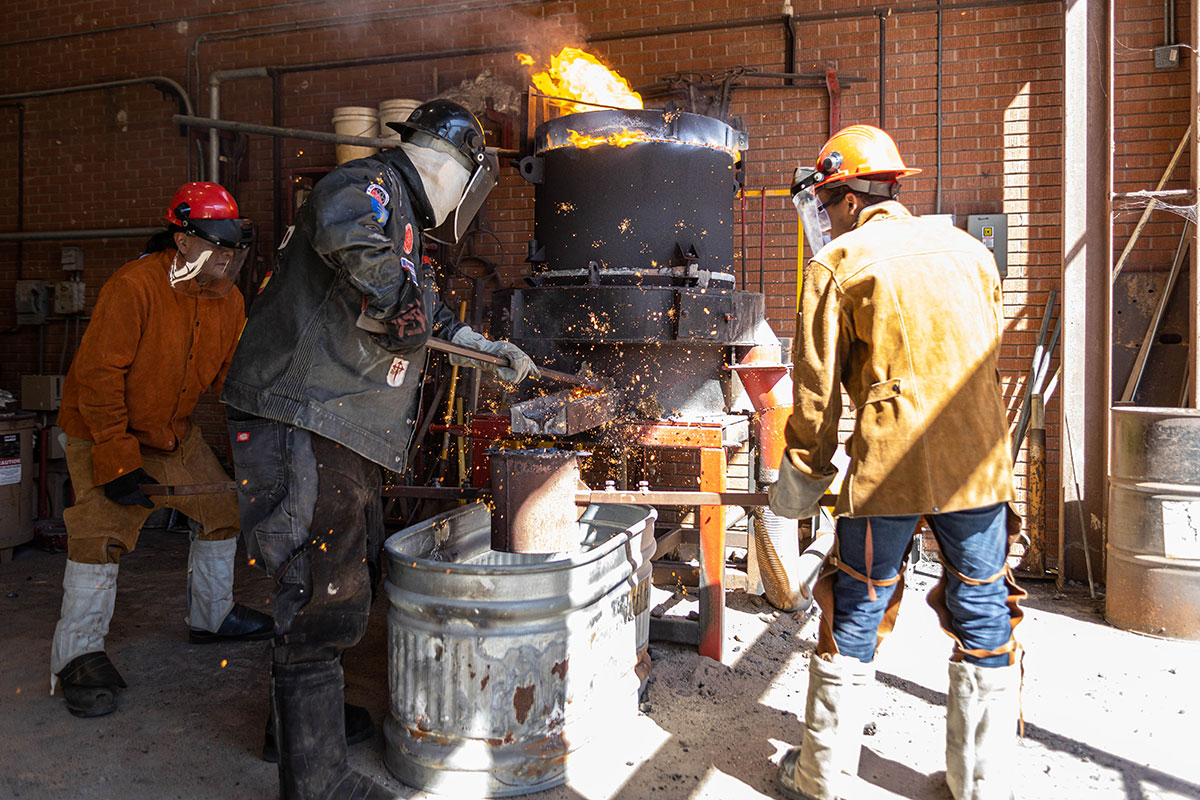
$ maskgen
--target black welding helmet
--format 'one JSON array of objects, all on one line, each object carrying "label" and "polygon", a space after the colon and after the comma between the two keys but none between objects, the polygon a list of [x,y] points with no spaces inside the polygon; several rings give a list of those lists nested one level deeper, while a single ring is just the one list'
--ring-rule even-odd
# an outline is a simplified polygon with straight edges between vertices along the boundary
[{"label": "black welding helmet", "polygon": [[496,183],[499,165],[495,156],[487,153],[482,126],[471,112],[460,104],[445,100],[433,100],[422,104],[413,110],[406,121],[389,122],[388,126],[400,133],[402,141],[441,152],[450,156],[470,174],[458,204],[441,225],[427,234],[434,240],[449,243],[458,241]]}]

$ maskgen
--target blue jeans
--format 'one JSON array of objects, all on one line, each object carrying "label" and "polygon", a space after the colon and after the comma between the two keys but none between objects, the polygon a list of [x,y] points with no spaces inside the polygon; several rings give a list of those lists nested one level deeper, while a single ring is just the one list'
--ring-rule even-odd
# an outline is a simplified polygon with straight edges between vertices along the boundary
[{"label": "blue jeans", "polygon": [[[967,578],[988,579],[1003,569],[1007,552],[1007,504],[1001,503],[992,506],[926,516],[932,526],[944,559]],[[1007,586],[1003,578],[981,585],[966,584],[948,570],[945,574],[947,606],[952,619],[952,628],[967,650],[994,650],[1006,644],[1012,636]],[[849,567],[866,575],[865,543],[867,520],[871,523],[873,555],[870,577],[877,582],[897,577],[920,515],[840,518],[837,522],[837,540],[841,560]],[[835,608],[832,623],[834,639],[840,652],[868,664],[874,659],[878,629],[896,585],[876,588],[877,600],[870,600],[867,584],[840,570],[835,576],[833,590]],[[1009,662],[1008,654],[981,657],[966,655],[963,660],[987,667],[1006,666]]]}]

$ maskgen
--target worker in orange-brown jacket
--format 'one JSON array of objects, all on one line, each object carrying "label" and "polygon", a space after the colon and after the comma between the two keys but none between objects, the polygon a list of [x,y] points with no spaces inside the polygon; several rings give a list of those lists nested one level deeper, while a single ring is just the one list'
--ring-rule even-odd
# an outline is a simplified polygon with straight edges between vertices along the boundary
[{"label": "worker in orange-brown jacket", "polygon": [[159,504],[181,510],[193,522],[187,580],[189,640],[193,643],[268,638],[273,630],[271,617],[232,601],[232,581],[239,522],[235,493],[149,498],[141,486],[161,482],[180,484],[224,482],[230,479],[189,418],[202,392],[220,392],[244,321],[244,304],[234,282],[254,238],[249,221],[240,218],[234,197],[216,183],[191,182],[179,187],[166,213],[169,229],[153,237],[144,256],[121,267],[105,284],[65,381],[58,423],[66,435],[66,458],[77,502],[63,513],[69,539],[62,608],[51,651],[51,693],[61,681],[68,710],[78,717],[100,716],[115,711],[117,691],[127,686],[103,648],[114,606],[119,558],[135,548],[141,526]]}]

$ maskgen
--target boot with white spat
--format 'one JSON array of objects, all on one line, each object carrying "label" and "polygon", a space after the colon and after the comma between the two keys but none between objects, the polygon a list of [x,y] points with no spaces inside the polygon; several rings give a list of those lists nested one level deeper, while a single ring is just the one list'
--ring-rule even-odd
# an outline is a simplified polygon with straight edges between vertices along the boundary
[{"label": "boot with white spat", "polygon": [[956,800],[1009,800],[1013,797],[1011,781],[1016,761],[1016,738],[1019,713],[1020,666],[984,667],[975,664],[951,662],[949,666],[949,687],[947,707],[946,748],[946,782]]},{"label": "boot with white spat", "polygon": [[273,618],[269,615],[235,602],[233,596],[234,565],[236,553],[236,538],[221,540],[208,540],[193,538],[189,551],[187,596],[189,640],[192,644],[208,644],[226,641],[261,640],[273,636]]},{"label": "boot with white spat", "polygon": [[870,707],[870,688],[874,682],[875,670],[873,666],[843,655],[823,656],[813,655],[809,661],[809,684],[806,704],[804,733],[801,746],[788,751],[781,760],[776,777],[777,785],[784,795],[792,800],[854,800],[862,732]]},{"label": "boot with white spat", "polygon": [[115,606],[118,563],[90,564],[68,560],[64,571],[62,608],[52,641],[51,660],[51,695],[61,683],[68,710],[75,716],[90,717],[106,715],[116,710],[116,694],[127,685],[104,651],[104,643]]}]

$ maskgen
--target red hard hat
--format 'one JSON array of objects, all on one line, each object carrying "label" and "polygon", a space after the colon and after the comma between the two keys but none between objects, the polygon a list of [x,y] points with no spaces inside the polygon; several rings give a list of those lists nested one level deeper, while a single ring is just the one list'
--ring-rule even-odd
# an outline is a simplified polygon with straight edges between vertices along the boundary
[{"label": "red hard hat", "polygon": [[179,187],[172,199],[165,214],[165,218],[170,224],[178,226],[188,233],[198,236],[220,246],[239,248],[247,246],[252,236],[249,222],[240,218],[238,206],[231,194],[219,184],[208,182],[188,182]]}]

